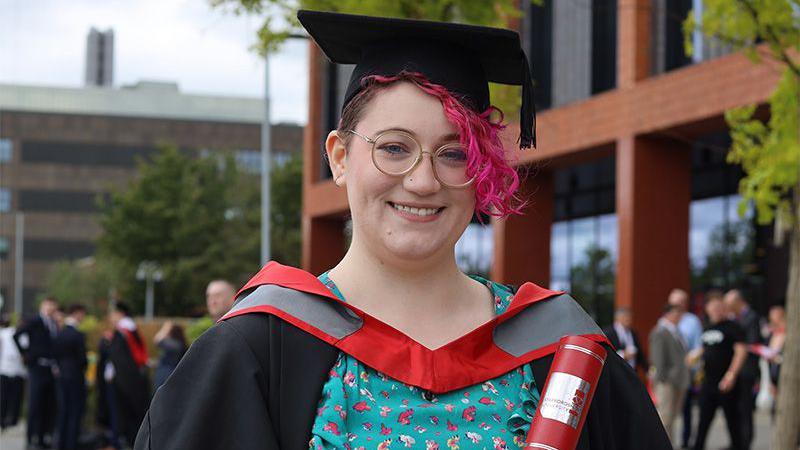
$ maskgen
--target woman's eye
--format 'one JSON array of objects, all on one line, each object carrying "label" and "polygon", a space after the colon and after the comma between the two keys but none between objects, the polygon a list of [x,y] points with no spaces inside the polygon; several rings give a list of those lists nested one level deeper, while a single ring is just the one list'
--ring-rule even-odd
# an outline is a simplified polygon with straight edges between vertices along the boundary
[{"label": "woman's eye", "polygon": [[381,146],[380,145],[379,150],[391,155],[402,155],[408,153],[406,147],[400,144],[385,144]]},{"label": "woman's eye", "polygon": [[449,149],[444,151],[439,154],[439,158],[449,162],[467,162],[467,155],[465,151],[458,149]]}]

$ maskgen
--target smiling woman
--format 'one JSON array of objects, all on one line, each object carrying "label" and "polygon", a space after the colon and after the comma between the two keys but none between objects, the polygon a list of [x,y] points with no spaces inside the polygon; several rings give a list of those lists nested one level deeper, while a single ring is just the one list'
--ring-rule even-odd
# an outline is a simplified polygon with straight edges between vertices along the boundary
[{"label": "smiling woman", "polygon": [[[458,270],[454,247],[476,212],[502,217],[520,213],[523,205],[515,195],[520,182],[498,138],[503,125],[492,119],[488,81],[523,85],[519,146],[534,145],[532,87],[526,58],[515,32],[484,27],[301,11],[297,17],[332,62],[357,64],[345,95],[341,125],[326,136],[325,149],[336,186],[346,190],[353,224],[352,242],[342,261],[320,276],[270,262],[241,290],[232,309],[192,347],[181,364],[156,395],[136,443],[136,448],[388,449],[392,445],[414,448],[505,448],[524,445],[558,340],[565,335],[581,335],[608,345],[598,327],[569,296],[526,283],[517,290]],[[645,389],[626,363],[611,353],[596,391],[579,449],[671,449]]]}]

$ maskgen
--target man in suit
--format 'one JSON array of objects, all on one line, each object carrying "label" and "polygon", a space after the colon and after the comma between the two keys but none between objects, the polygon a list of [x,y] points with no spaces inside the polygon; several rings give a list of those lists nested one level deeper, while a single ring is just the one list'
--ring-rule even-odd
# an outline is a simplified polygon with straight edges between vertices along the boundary
[{"label": "man in suit", "polygon": [[80,425],[86,399],[85,373],[87,365],[85,335],[78,328],[85,315],[85,308],[80,305],[71,305],[67,311],[67,316],[64,321],[64,326],[55,340],[54,351],[58,369],[57,374],[57,382],[59,406],[58,413],[58,449],[63,450],[73,450],[77,448],[77,444],[80,433]]},{"label": "man in suit", "polygon": [[[759,382],[760,377],[759,362],[759,356],[753,353],[749,353],[741,370],[737,382],[740,388],[736,391],[742,447],[746,450],[750,448],[754,435],[753,416],[756,395],[754,389]],[[739,289],[732,289],[725,294],[724,303],[734,322],[738,323],[744,332],[745,344],[749,345],[762,343],[761,331],[762,319],[749,305]]]},{"label": "man in suit", "polygon": [[[680,332],[689,353],[703,347],[701,338],[703,331],[703,326],[701,321],[695,314],[690,311],[690,298],[688,293],[681,289],[673,289],[668,296],[668,303],[679,308],[682,314],[678,327],[679,332]],[[695,375],[699,369],[699,364],[689,366],[690,374],[690,384],[686,391],[686,396],[683,403],[683,417],[681,447],[688,448],[692,436],[693,428],[693,406],[696,401],[696,396],[697,386],[693,385],[696,379]]]},{"label": "man in suit", "polygon": [[687,348],[677,327],[682,314],[680,309],[674,305],[668,304],[665,308],[662,316],[649,336],[651,372],[651,377],[657,402],[657,409],[666,430],[671,440],[674,420],[680,414],[685,395],[690,379],[688,367],[685,363]]},{"label": "man in suit", "polygon": [[603,329],[605,334],[620,356],[627,361],[629,365],[638,371],[640,369],[646,374],[648,367],[648,362],[638,338],[635,332],[631,327],[632,323],[632,316],[630,310],[626,308],[616,308],[615,313],[614,324]]},{"label": "man in suit", "polygon": [[53,352],[53,341],[58,331],[57,325],[54,317],[58,306],[56,300],[48,297],[41,302],[38,315],[25,320],[22,326],[18,328],[14,335],[14,339],[28,369],[29,379],[29,399],[27,419],[27,440],[29,448],[42,448],[48,445],[47,441],[52,436],[53,420],[52,414],[55,410],[55,386],[53,374],[54,365]]}]

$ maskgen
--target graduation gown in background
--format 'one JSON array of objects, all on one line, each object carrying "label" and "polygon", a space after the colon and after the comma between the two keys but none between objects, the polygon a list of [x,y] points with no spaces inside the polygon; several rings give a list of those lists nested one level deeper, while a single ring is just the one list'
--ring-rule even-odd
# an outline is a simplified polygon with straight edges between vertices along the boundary
[{"label": "graduation gown in background", "polygon": [[194,343],[167,382],[157,392],[136,438],[135,449],[307,449],[322,388],[340,351],[344,351],[393,378],[435,392],[444,392],[488,380],[528,362],[539,385],[544,385],[558,339],[564,334],[580,334],[605,344],[610,350],[577,448],[584,450],[639,449],[667,450],[672,448],[649,396],[633,370],[614,352],[591,319],[567,296],[526,283],[518,291],[508,310],[488,323],[445,346],[432,351],[376,319],[337,299],[312,274],[271,262],[243,288],[231,312]]},{"label": "graduation gown in background", "polygon": [[[113,364],[114,370],[113,385],[117,432],[129,442],[133,442],[136,436],[137,431],[147,410],[150,397],[149,383],[146,371],[147,369],[138,357],[143,347],[131,347],[144,345],[137,330],[132,331],[116,329],[107,350],[107,361]],[[134,336],[138,336],[138,343]]]}]

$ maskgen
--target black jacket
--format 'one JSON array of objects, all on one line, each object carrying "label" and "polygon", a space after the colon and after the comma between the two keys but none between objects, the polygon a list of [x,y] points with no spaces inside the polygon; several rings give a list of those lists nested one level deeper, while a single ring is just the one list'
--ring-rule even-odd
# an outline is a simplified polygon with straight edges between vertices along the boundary
[{"label": "black jacket", "polygon": [[[637,349],[637,353],[635,357],[635,364],[637,369],[641,369],[645,372],[647,372],[649,365],[647,357],[635,331],[631,330],[634,343]],[[613,325],[603,328],[604,333],[612,345],[614,349],[622,350],[620,339]]]},{"label": "black jacket", "polygon": [[[135,446],[135,450],[210,449],[264,449],[307,450],[321,389],[339,353],[338,349],[272,315],[262,314],[245,314],[215,325],[194,343],[166,383],[158,390],[139,431]],[[632,369],[613,352],[609,352],[578,446],[582,450],[666,450],[672,448],[648,394]],[[552,355],[530,362],[536,379],[545,381],[552,359]]]},{"label": "black jacket", "polygon": [[66,380],[77,380],[83,382],[85,372],[87,365],[85,335],[74,327],[67,325],[60,331],[55,340],[54,345],[54,352],[60,378]]},{"label": "black jacket", "polygon": [[[41,316],[37,315],[31,317],[24,321],[23,325],[17,329],[14,335],[14,339],[17,345],[25,363],[29,367],[42,365],[43,360],[52,361],[53,357],[53,338],[47,326]],[[28,344],[27,348],[22,345],[22,335],[27,335]]]}]

